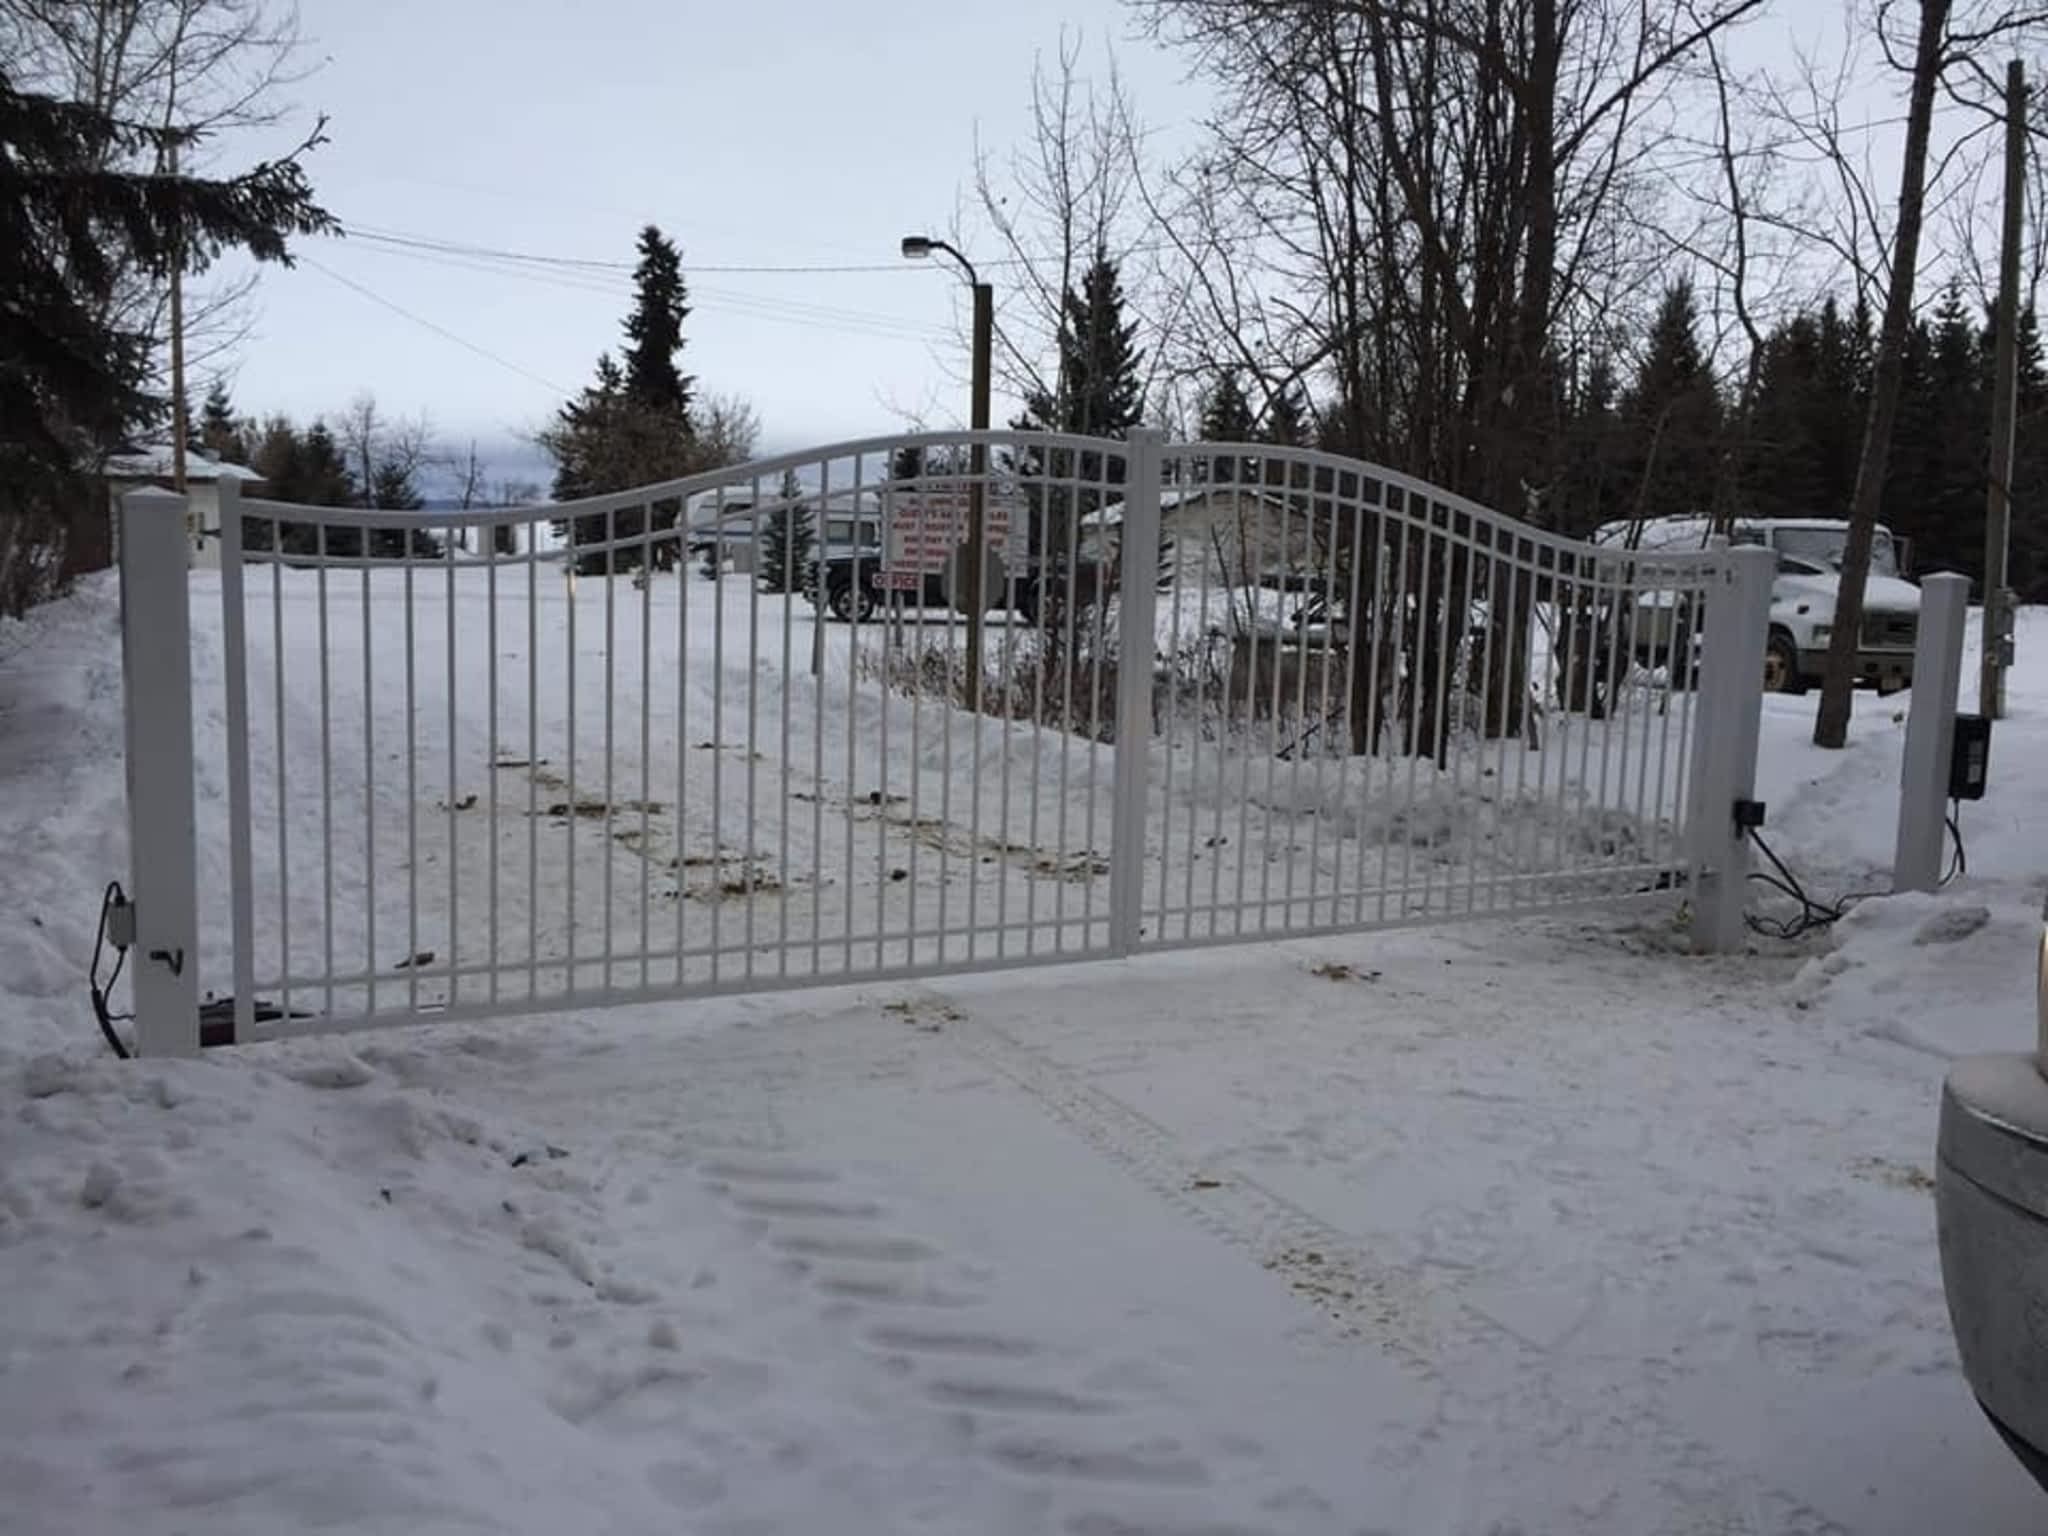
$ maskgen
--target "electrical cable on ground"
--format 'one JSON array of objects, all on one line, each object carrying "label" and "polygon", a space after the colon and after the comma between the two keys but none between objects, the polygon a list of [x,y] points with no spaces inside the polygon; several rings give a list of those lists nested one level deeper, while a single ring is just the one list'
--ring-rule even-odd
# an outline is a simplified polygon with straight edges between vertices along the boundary
[{"label": "electrical cable on ground", "polygon": [[132,1053],[115,1028],[115,1022],[132,1020],[132,1013],[113,1014],[109,1009],[109,997],[123,969],[128,946],[116,941],[116,962],[103,985],[98,977],[111,915],[117,908],[126,904],[125,893],[118,881],[113,881],[105,888],[89,972],[91,1003],[101,1032],[116,1056],[128,1060]]},{"label": "electrical cable on ground", "polygon": [[[1801,911],[1795,916],[1782,918],[1760,913],[1745,913],[1745,923],[1754,933],[1785,940],[1796,940],[1841,921],[1861,902],[1894,893],[1888,890],[1851,892],[1830,903],[1811,896],[1794,874],[1753,827],[1747,833],[1775,872],[1752,871],[1749,879],[1774,890],[1798,903]],[[1945,816],[1945,825],[1954,842],[1954,857],[1939,883],[1944,888],[1967,869],[1967,860],[1958,819],[1959,805]]]},{"label": "electrical cable on ground", "polygon": [[1960,875],[1967,874],[1967,857],[1959,825],[1960,801],[1954,801],[1950,812],[1945,819],[1947,829],[1954,840],[1955,848],[1954,857],[1948,870],[1940,879],[1940,886],[1945,887]]}]

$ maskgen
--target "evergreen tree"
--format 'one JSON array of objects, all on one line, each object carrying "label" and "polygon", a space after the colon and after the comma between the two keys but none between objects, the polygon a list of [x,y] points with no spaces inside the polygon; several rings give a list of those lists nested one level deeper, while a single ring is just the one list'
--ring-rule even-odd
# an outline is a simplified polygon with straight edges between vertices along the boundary
[{"label": "evergreen tree", "polygon": [[[360,504],[360,490],[331,431],[319,421],[303,431],[281,414],[249,429],[252,439],[249,466],[263,478],[266,498],[315,506],[345,507]],[[285,554],[353,556],[361,551],[360,529],[328,528],[323,544],[318,526],[285,522],[278,531]],[[251,549],[270,549],[274,526],[268,518],[244,517],[244,542]]]},{"label": "evergreen tree", "polygon": [[[629,398],[623,373],[607,353],[598,359],[595,382],[564,406],[538,439],[555,460],[554,499],[575,500],[685,476],[704,466],[701,448],[672,415],[644,408]],[[554,520],[555,531],[579,545],[631,538],[643,531],[643,510],[629,507],[611,515],[599,514],[576,518],[572,530],[567,519]],[[618,549],[578,558],[578,572],[595,575],[638,565],[641,549],[629,543]],[[652,528],[656,533],[674,529],[680,513],[680,503],[672,499],[654,503]],[[657,564],[673,564],[676,546],[672,539],[653,546]]]},{"label": "evergreen tree", "polygon": [[[1241,443],[1253,440],[1256,431],[1250,403],[1239,381],[1236,370],[1227,368],[1220,375],[1204,401],[1198,427],[1199,439],[1210,444]],[[1217,482],[1227,483],[1251,478],[1255,472],[1252,461],[1234,458],[1217,458],[1209,462],[1209,472]]]},{"label": "evergreen tree", "polygon": [[675,422],[684,436],[692,435],[689,402],[691,379],[681,373],[676,359],[683,346],[682,324],[689,312],[678,249],[651,223],[641,231],[637,248],[641,257],[634,273],[635,303],[624,327],[629,343],[625,351],[624,387],[626,398],[638,407]]},{"label": "evergreen tree", "polygon": [[1200,438],[1209,443],[1238,443],[1252,441],[1255,430],[1253,412],[1235,368],[1225,368],[1203,402],[1198,429]]},{"label": "evergreen tree", "polygon": [[1070,289],[1064,297],[1058,394],[1037,392],[1027,397],[1025,414],[1016,424],[1020,430],[1041,430],[1120,439],[1143,420],[1143,389],[1139,369],[1143,357],[1135,343],[1137,327],[1124,319],[1124,299],[1116,263],[1099,250],[1078,293]]},{"label": "evergreen tree", "polygon": [[[2021,312],[2017,335],[2018,354],[2016,404],[2017,431],[2011,507],[2008,572],[2010,585],[2026,603],[2048,602],[2048,436],[2040,428],[2048,414],[2048,367],[2044,367],[2042,340],[2035,312],[2027,308]],[[1916,570],[1932,569],[1916,560]]]},{"label": "evergreen tree", "polygon": [[1311,412],[1298,386],[1288,385],[1282,387],[1271,396],[1268,403],[1263,440],[1281,447],[1306,447],[1311,439]]},{"label": "evergreen tree", "polygon": [[1838,516],[1846,494],[1835,482],[1827,426],[1841,405],[1824,378],[1824,331],[1813,317],[1802,313],[1779,324],[1765,338],[1746,441],[1739,446],[1744,505],[1735,510],[1765,517]]},{"label": "evergreen tree", "polygon": [[409,470],[401,463],[388,459],[376,465],[370,490],[370,503],[381,510],[416,511],[424,506],[424,501]]},{"label": "evergreen tree", "polygon": [[815,516],[793,469],[785,471],[775,504],[763,526],[759,572],[762,590],[771,593],[803,590],[815,543]]},{"label": "evergreen tree", "polygon": [[18,611],[56,585],[68,528],[79,516],[104,517],[104,504],[85,479],[101,457],[159,418],[162,403],[148,391],[150,336],[122,319],[116,288],[130,274],[161,281],[176,267],[200,271],[226,249],[242,248],[259,260],[287,260],[288,237],[329,231],[334,220],[317,206],[297,160],[266,163],[230,179],[174,178],[116,168],[170,148],[177,132],[116,119],[91,106],[18,92],[0,71],[0,613]]},{"label": "evergreen tree", "polygon": [[1820,489],[1814,506],[1804,514],[1846,518],[1862,449],[1875,357],[1873,322],[1867,302],[1860,297],[1845,318],[1831,296],[1821,308],[1818,333],[1818,391],[1811,402],[1808,428],[1820,466]]},{"label": "evergreen tree", "polygon": [[320,506],[351,506],[359,503],[359,488],[331,431],[320,421],[303,431],[281,414],[265,421],[254,445],[250,467],[264,479],[266,494],[271,499]]},{"label": "evergreen tree", "polygon": [[[716,443],[696,431],[690,407],[692,380],[678,370],[677,355],[683,345],[682,323],[688,312],[678,252],[652,224],[641,231],[633,307],[623,326],[628,342],[623,370],[607,353],[598,359],[595,382],[562,407],[537,440],[556,462],[554,493],[558,500],[580,499],[681,477],[724,461]],[[578,558],[578,570],[592,575],[639,565],[646,550],[663,567],[675,563],[680,544],[669,536],[645,546],[632,542],[641,533],[669,534],[681,515],[680,501],[667,497],[646,507],[555,522],[555,529],[577,545],[625,540],[617,549]]]},{"label": "evergreen tree", "polygon": [[304,472],[307,478],[307,495],[297,498],[316,505],[347,506],[357,503],[359,492],[340,445],[324,422],[315,421],[304,435]]},{"label": "evergreen tree", "polygon": [[223,463],[247,465],[251,450],[243,425],[235,416],[224,381],[217,379],[210,388],[202,406],[196,436],[199,449]]},{"label": "evergreen tree", "polygon": [[542,445],[556,461],[552,493],[557,501],[577,500],[627,486],[621,448],[625,407],[623,375],[608,352],[598,357],[594,382],[558,410],[556,422],[541,434]]},{"label": "evergreen tree", "polygon": [[1989,372],[1979,358],[1978,335],[1958,287],[1948,287],[1930,322],[1916,325],[1917,378],[1907,377],[1894,439],[1892,472],[1881,512],[1893,532],[1912,539],[1929,569],[1947,569],[1981,578],[1990,405]]},{"label": "evergreen tree", "polygon": [[1599,354],[1588,364],[1582,380],[1572,379],[1561,405],[1564,438],[1557,481],[1552,488],[1549,517],[1555,528],[1586,537],[1602,525],[1625,515],[1616,463],[1620,426],[1616,406],[1619,384],[1611,359]]},{"label": "evergreen tree", "polygon": [[1701,512],[1708,506],[1720,459],[1721,402],[1696,336],[1697,311],[1690,284],[1680,280],[1665,291],[1634,381],[1621,401],[1624,483],[1629,513],[1651,517]]},{"label": "evergreen tree", "polygon": [[[1070,288],[1064,297],[1056,389],[1027,394],[1024,412],[1011,422],[1014,429],[1120,439],[1142,421],[1143,403],[1135,324],[1124,321],[1124,299],[1115,262],[1099,250],[1078,293]],[[1113,490],[1106,496],[1097,486],[1120,487],[1125,475],[1124,459],[1091,451],[1020,449],[1012,466],[1021,482],[1029,511],[1028,548],[1048,552],[1056,564],[1071,542],[1071,519],[1088,515],[1119,494]],[[1038,604],[1039,622],[1051,632],[1062,621],[1061,581],[1046,583],[1046,599]],[[1045,479],[1080,481],[1078,491]]]}]

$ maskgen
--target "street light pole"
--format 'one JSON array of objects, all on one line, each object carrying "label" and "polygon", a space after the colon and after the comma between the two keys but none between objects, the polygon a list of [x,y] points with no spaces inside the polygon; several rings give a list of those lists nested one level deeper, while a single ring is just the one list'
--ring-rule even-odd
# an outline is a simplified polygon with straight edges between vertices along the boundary
[{"label": "street light pole", "polygon": [[[977,712],[981,709],[984,680],[984,626],[986,607],[986,507],[987,447],[979,437],[970,446],[968,527],[966,535],[964,601],[968,621],[967,638],[968,707]],[[970,260],[946,242],[922,236],[907,236],[901,244],[904,257],[918,260],[937,252],[950,256],[964,272],[972,292],[972,327],[970,429],[978,434],[989,430],[992,384],[993,306],[992,285],[981,282]]]}]

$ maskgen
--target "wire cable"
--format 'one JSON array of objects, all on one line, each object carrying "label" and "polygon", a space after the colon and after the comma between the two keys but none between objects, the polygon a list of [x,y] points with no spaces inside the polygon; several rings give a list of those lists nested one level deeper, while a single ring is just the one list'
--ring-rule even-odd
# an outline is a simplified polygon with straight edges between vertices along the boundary
[{"label": "wire cable", "polygon": [[116,960],[103,985],[98,977],[108,931],[110,917],[116,908],[126,904],[125,892],[118,881],[110,881],[105,890],[89,970],[89,986],[92,1006],[101,1032],[115,1055],[122,1060],[131,1059],[132,1052],[115,1028],[115,1022],[132,1020],[132,1013],[115,1014],[110,1012],[108,999],[124,968],[127,945],[116,943]]},{"label": "wire cable", "polygon": [[[1745,913],[1745,922],[1752,931],[1771,937],[1793,941],[1839,922],[1864,901],[1893,894],[1892,890],[1851,892],[1831,903],[1813,897],[1754,827],[1747,834],[1772,867],[1772,872],[1752,871],[1748,878],[1798,903],[1800,910],[1797,916],[1782,918],[1760,913]],[[1959,825],[1960,802],[1952,802],[1952,809],[1943,820],[1954,845],[1954,855],[1938,886],[1943,889],[1967,871],[1967,857]]]},{"label": "wire cable", "polygon": [[569,396],[574,392],[507,359],[385,298],[364,285],[337,272],[302,252],[295,259],[390,311],[489,361],[563,396]]},{"label": "wire cable", "polygon": [[1888,891],[1851,892],[1833,902],[1822,901],[1810,895],[1796,876],[1755,829],[1751,828],[1747,833],[1776,873],[1753,871],[1749,877],[1752,881],[1777,891],[1797,903],[1801,909],[1796,916],[1785,918],[1759,913],[1745,913],[1745,921],[1750,930],[1766,936],[1787,940],[1795,940],[1841,921],[1862,901],[1892,893]]}]

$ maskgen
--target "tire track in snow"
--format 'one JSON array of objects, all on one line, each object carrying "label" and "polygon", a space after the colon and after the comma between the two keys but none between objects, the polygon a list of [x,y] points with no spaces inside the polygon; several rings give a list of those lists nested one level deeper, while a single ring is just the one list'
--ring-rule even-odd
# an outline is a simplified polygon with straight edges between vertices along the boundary
[{"label": "tire track in snow", "polygon": [[1350,1236],[1257,1181],[1236,1172],[1218,1179],[1184,1157],[1171,1134],[1155,1121],[1038,1052],[1007,1031],[977,1019],[963,1018],[955,1025],[954,1039],[1037,1101],[1052,1116],[1204,1231],[1254,1258],[1314,1310],[1323,1326],[1347,1341],[1372,1342],[1406,1367],[1435,1380],[1439,1345],[1429,1319],[1428,1297],[1413,1281],[1375,1264]]},{"label": "tire track in snow", "polygon": [[[939,1246],[895,1231],[885,1201],[825,1163],[758,1157],[712,1159],[698,1166],[698,1176],[738,1213],[759,1220],[769,1249],[800,1262],[799,1275],[829,1311],[839,1310],[863,1346],[904,1376],[918,1397],[966,1431],[978,1459],[1004,1475],[1058,1490],[1067,1530],[1127,1530],[1145,1535],[1193,1528],[1121,1516],[1089,1505],[1130,1495],[1205,1500],[1221,1472],[1206,1457],[1173,1434],[1147,1433],[1147,1405],[1069,1383],[1071,1363],[1036,1339],[979,1324],[976,1313],[1000,1312],[1000,1298],[981,1288],[951,1289],[929,1269],[947,1257]],[[1263,1528],[1243,1527],[1254,1536],[1271,1536]]]}]

